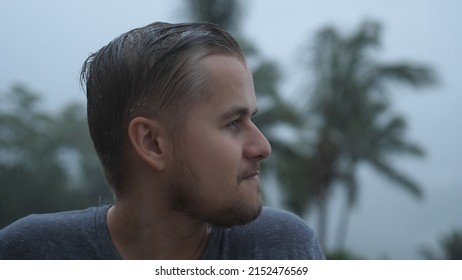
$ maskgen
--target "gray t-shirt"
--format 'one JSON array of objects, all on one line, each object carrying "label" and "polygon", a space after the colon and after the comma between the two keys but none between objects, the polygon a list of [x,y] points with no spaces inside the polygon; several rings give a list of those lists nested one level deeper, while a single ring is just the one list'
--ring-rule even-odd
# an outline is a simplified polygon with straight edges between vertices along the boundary
[{"label": "gray t-shirt", "polygon": [[[0,259],[53,259],[57,260],[68,259],[76,260],[81,259],[87,260],[92,259],[121,259],[111,239],[106,222],[106,215],[110,206],[103,206],[80,210],[49,214],[31,215],[17,221],[0,231]],[[205,259],[325,259],[324,255],[314,232],[307,226],[305,222],[295,215],[286,211],[263,207],[262,213],[257,219],[243,226],[236,226],[229,228],[212,228],[207,245],[200,258]]]}]

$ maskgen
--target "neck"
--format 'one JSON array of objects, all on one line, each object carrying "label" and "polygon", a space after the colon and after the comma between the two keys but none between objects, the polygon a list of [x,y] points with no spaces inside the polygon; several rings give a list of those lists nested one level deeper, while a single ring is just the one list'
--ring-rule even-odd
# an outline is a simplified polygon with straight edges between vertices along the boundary
[{"label": "neck", "polygon": [[144,203],[140,199],[136,203],[125,201],[118,199],[113,207],[108,211],[107,222],[111,237],[120,255],[125,259],[195,259],[199,258],[205,248],[208,239],[209,227],[206,223],[193,219],[185,214],[166,210],[158,204],[154,203]]}]

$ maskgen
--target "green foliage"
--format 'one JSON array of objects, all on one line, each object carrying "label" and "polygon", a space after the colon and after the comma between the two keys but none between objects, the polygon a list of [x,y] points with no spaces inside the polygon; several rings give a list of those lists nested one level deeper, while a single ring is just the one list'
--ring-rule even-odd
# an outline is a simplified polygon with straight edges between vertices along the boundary
[{"label": "green foliage", "polygon": [[421,249],[421,254],[427,259],[434,259],[457,260],[462,260],[462,230],[454,230],[443,236],[439,241],[439,248],[442,254],[437,254],[439,253],[428,248]]},{"label": "green foliage", "polygon": [[78,104],[71,104],[55,116],[40,110],[39,94],[31,91],[22,85],[14,85],[10,90],[0,94],[0,224],[0,228],[23,216],[33,213],[40,213],[60,211],[96,205],[101,201],[106,202],[110,201],[110,195],[99,170],[99,164],[89,139],[84,107]]},{"label": "green foliage", "polygon": [[352,252],[345,250],[338,250],[336,251],[329,251],[325,253],[327,261],[328,260],[361,260],[365,258],[359,256]]},{"label": "green foliage", "polygon": [[185,1],[188,13],[193,21],[202,22],[208,22],[217,24],[230,31],[234,31],[238,27],[238,23],[240,19],[242,10],[241,9],[241,5],[242,5],[240,1],[232,0],[189,0]]},{"label": "green foliage", "polygon": [[443,238],[440,243],[445,255],[445,259],[456,260],[462,260],[462,231],[460,230],[458,231],[454,231]]}]

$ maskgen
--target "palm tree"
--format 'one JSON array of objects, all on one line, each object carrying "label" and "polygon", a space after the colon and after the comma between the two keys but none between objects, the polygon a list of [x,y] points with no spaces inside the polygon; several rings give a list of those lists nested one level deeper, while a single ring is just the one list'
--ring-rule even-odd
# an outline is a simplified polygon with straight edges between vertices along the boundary
[{"label": "palm tree", "polygon": [[[320,241],[325,245],[327,229],[327,206],[334,184],[347,188],[347,208],[343,211],[342,224],[339,228],[337,241],[341,249],[345,239],[350,211],[356,203],[358,191],[357,171],[359,164],[367,163],[415,197],[422,197],[422,192],[417,183],[394,167],[389,158],[390,154],[421,156],[424,152],[418,145],[409,142],[405,139],[406,123],[403,118],[390,112],[389,84],[400,84],[418,87],[431,85],[436,81],[435,76],[431,69],[424,66],[401,63],[391,64],[379,62],[370,52],[380,46],[380,24],[366,20],[357,31],[349,36],[342,36],[332,27],[324,28],[317,34],[308,64],[314,77],[309,108],[307,117],[312,120],[313,129],[316,133],[315,149],[306,165],[311,171],[311,195],[315,196],[319,213],[319,229]],[[305,196],[298,195],[291,198],[300,204],[309,199]]]},{"label": "palm tree", "polygon": [[240,17],[242,16],[242,3],[238,0],[191,0],[185,0],[186,10],[190,17],[193,21],[202,22],[207,22],[214,23],[224,28],[230,32],[234,32],[238,30]]},{"label": "palm tree", "polygon": [[[436,251],[431,249],[427,247],[422,248],[421,253],[426,259],[434,259],[457,260],[462,260],[462,229],[455,229],[450,232],[444,235],[439,241],[439,251]],[[442,254],[440,254],[440,250]]]}]

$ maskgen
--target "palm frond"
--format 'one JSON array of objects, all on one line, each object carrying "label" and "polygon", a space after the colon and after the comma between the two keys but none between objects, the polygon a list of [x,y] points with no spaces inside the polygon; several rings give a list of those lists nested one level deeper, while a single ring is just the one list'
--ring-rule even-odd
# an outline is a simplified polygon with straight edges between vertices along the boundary
[{"label": "palm frond", "polygon": [[400,172],[396,170],[388,163],[384,159],[377,157],[372,156],[368,158],[368,161],[371,165],[373,167],[388,178],[390,179],[400,186],[409,193],[415,197],[419,199],[423,197],[423,193],[421,189],[418,184],[408,177]]}]

